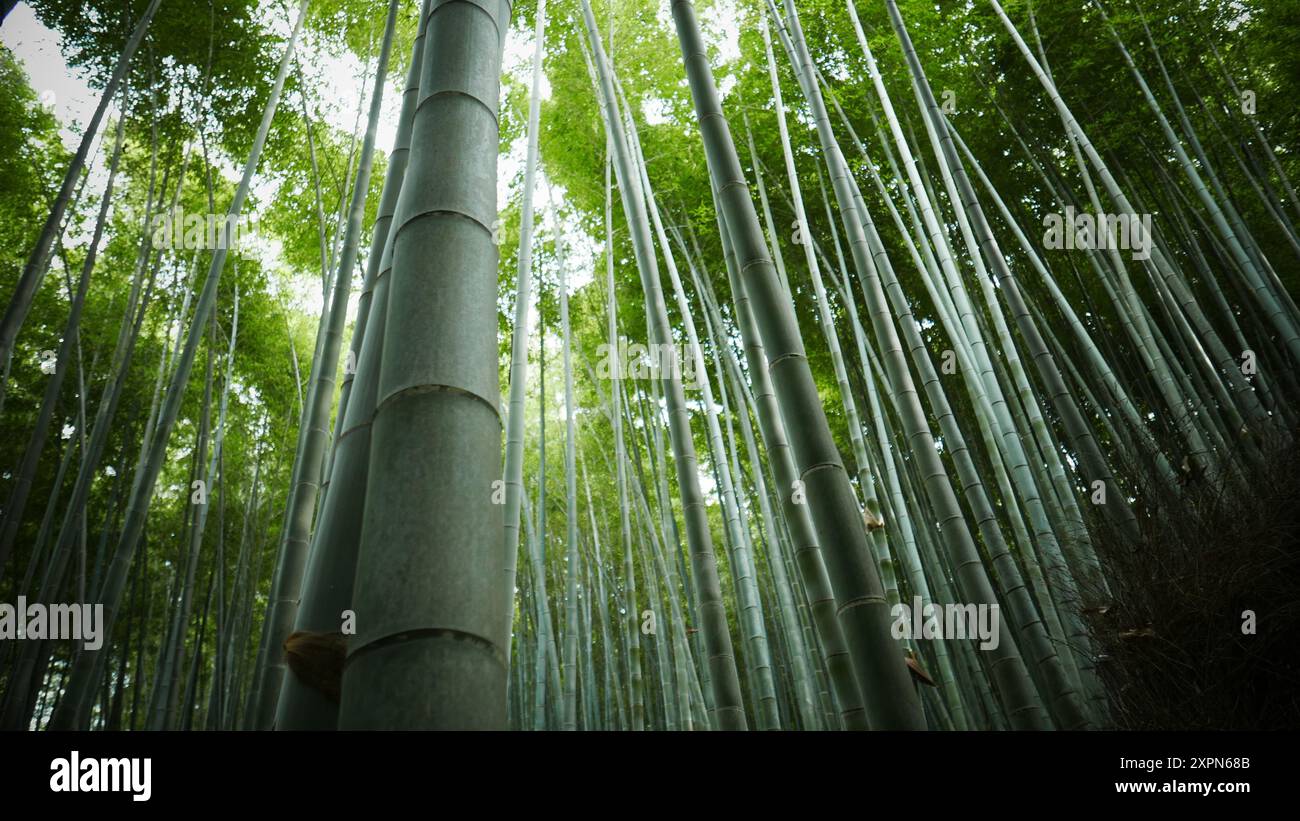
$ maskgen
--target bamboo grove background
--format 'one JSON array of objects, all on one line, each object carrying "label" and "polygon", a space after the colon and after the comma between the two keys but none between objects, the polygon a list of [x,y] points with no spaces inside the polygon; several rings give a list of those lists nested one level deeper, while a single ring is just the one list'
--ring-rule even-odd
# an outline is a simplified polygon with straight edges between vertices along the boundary
[{"label": "bamboo grove background", "polygon": [[[10,729],[514,728],[519,729],[1075,729],[1191,722],[1275,725],[1295,720],[1296,666],[1279,638],[1296,626],[1293,510],[1300,336],[1296,131],[1300,13],[1292,3],[1255,0],[675,1],[304,0],[300,3],[43,0],[30,6],[103,99],[68,149],[32,78],[7,48],[0,55],[0,278],[7,307],[0,325],[0,600],[104,602],[109,635],[98,652],[68,641],[0,641],[0,725]],[[893,638],[891,606],[997,603],[999,643]],[[1047,247],[1044,216],[1075,213],[1152,216],[1150,251]],[[150,228],[178,207],[189,213],[257,217],[262,244],[232,250],[167,248]],[[348,663],[319,680],[290,671],[284,647],[295,631],[343,635]],[[627,345],[675,345],[681,374],[611,374]],[[356,66],[355,87],[339,100],[327,81],[329,58]],[[385,100],[398,114],[391,152],[375,149]],[[1238,694],[1229,713],[1207,707],[1224,687]]]}]

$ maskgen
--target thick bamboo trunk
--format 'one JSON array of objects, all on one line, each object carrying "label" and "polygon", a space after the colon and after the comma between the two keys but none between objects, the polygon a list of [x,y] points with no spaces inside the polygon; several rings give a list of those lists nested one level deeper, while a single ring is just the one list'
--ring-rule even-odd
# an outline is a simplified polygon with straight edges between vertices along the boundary
[{"label": "thick bamboo trunk", "polygon": [[392,273],[372,430],[366,497],[353,598],[357,633],[350,637],[339,712],[339,728],[495,729],[505,727],[507,648],[501,645],[503,581],[498,553],[504,526],[503,508],[492,501],[492,483],[501,476],[501,430],[496,331],[497,249],[493,241],[501,52],[510,14],[509,3],[431,2],[422,61],[420,96],[412,126],[411,154],[393,231]]}]

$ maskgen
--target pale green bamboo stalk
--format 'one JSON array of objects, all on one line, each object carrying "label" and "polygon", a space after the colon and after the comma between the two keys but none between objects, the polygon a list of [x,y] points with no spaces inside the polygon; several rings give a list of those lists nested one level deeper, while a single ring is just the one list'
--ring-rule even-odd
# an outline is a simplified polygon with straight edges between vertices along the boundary
[{"label": "pale green bamboo stalk", "polygon": [[556,247],[564,382],[565,424],[566,544],[565,644],[561,679],[563,683],[563,716],[561,730],[577,730],[577,697],[579,622],[579,567],[576,459],[575,401],[571,349],[571,335],[567,278],[568,274],[563,247],[564,239],[558,225],[555,240]]},{"label": "pale green bamboo stalk", "polygon": [[770,353],[772,377],[785,419],[798,421],[791,427],[792,447],[820,541],[831,553],[830,568],[842,624],[869,713],[872,728],[922,728],[923,722],[918,700],[897,647],[888,635],[888,614],[882,586],[868,552],[867,538],[848,477],[834,445],[791,309],[780,288],[760,230],[758,220],[720,104],[692,5],[685,0],[674,0],[672,10],[720,210],[731,233],[744,282],[744,292],[735,294],[736,300],[752,299],[763,340]]},{"label": "pale green bamboo stalk", "polygon": [[[403,180],[410,139],[410,123],[418,90],[418,53],[412,53],[390,168],[378,212],[349,357],[345,365],[333,449],[325,441],[352,275],[358,249],[378,124],[399,4],[389,3],[363,144],[329,316],[304,418],[305,424],[298,482],[291,490],[291,502],[297,513],[289,522],[280,555],[279,596],[272,599],[266,617],[272,624],[265,637],[268,659],[264,668],[257,719],[261,726],[282,729],[334,729],[337,725],[337,704],[288,674],[280,649],[292,629],[335,633],[351,605],[366,474],[363,465],[368,455],[386,307],[391,255],[389,232]],[[315,534],[311,534],[313,497],[317,496],[314,477],[325,468]],[[419,23],[413,48],[417,51],[424,43],[424,22]],[[324,461],[325,450],[333,450],[327,468]]]},{"label": "pale green bamboo stalk", "polygon": [[[1019,355],[1015,341],[1000,309],[990,276],[984,265],[979,246],[965,208],[956,208],[955,213],[962,236],[976,271],[975,275],[1002,352],[1002,359],[1011,375],[1011,380],[993,380],[998,384],[1009,381],[1014,388],[1014,395],[1005,398],[1005,407],[1016,408],[1018,401],[1029,424],[1011,426],[1019,449],[1026,438],[1046,451],[1043,458],[1030,458],[1032,478],[1022,478],[1022,493],[1027,489],[1028,508],[1037,536],[1056,568],[1058,582],[1073,590],[1074,583],[1065,564],[1062,550],[1074,556],[1076,544],[1087,544],[1086,529],[1080,515],[1068,522],[1057,510],[1056,491],[1072,497],[1076,491],[1068,484],[1058,459],[1055,463],[1056,477],[1049,477],[1043,467],[1044,462],[1052,463],[1056,447],[1039,407],[1038,400]],[[1081,574],[1091,604],[1107,600],[1108,594],[1093,554],[1090,565],[1086,555],[1076,560],[1075,566]],[[950,203],[962,201],[953,173],[947,161],[938,163]],[[927,117],[926,130],[937,157],[943,150],[935,123]],[[921,104],[920,83],[917,79],[913,87]],[[1064,539],[1068,527],[1071,539]],[[951,129],[944,131],[951,137]]]},{"label": "pale green bamboo stalk", "polygon": [[[763,623],[762,609],[752,571],[752,554],[743,536],[745,528],[732,475],[724,461],[716,466],[726,526],[732,548],[733,582],[736,588],[743,625],[750,675],[758,689],[755,698],[759,708],[760,730],[780,729],[771,665],[771,653]],[[717,405],[692,314],[650,184],[635,125],[628,117],[628,134],[646,198],[647,208],[686,333],[693,365],[694,386],[700,390],[711,448],[715,455],[725,453]],[[722,418],[730,418],[724,397]],[[725,393],[724,386],[720,384],[719,391]]]},{"label": "pale green bamboo stalk", "polygon": [[[617,665],[614,661],[615,652],[610,633],[609,624],[608,601],[602,562],[600,533],[598,529],[584,454],[580,448],[577,453],[582,475],[590,528],[592,536],[595,585],[593,589],[589,581],[588,592],[598,599],[597,615],[600,623],[603,676],[602,694],[604,711],[600,729],[623,729],[622,723],[617,717],[613,708],[616,697],[621,694],[621,686],[615,683],[614,676]],[[621,712],[621,698],[619,704]]]},{"label": "pale green bamboo stalk", "polygon": [[[696,457],[680,378],[674,373],[665,380],[672,442],[688,538],[691,548],[703,628],[710,662],[715,709],[720,729],[745,729],[747,724],[741,704],[739,683],[717,577],[716,562],[699,485]],[[589,4],[583,0],[583,14],[601,83],[606,129],[612,138],[621,194],[629,223],[647,305],[647,317],[651,343],[670,344],[672,338],[662,292],[658,280],[658,268],[642,193],[618,113],[613,81]]]},{"label": "pale green bamboo stalk", "polygon": [[1162,476],[1172,483],[1174,474],[1167,457],[1150,437],[1149,431],[1141,420],[1130,394],[1112,369],[1071,304],[1062,291],[1036,248],[1030,241],[1010,212],[1001,196],[956,130],[951,128],[952,136],[1000,213],[1007,228],[1012,231],[1023,252],[1037,272],[1048,290],[1054,303],[1066,318],[1073,337],[1081,344],[1090,367],[1116,402],[1127,424],[1152,455]]},{"label": "pale green bamboo stalk", "polygon": [[[121,537],[105,580],[103,592],[104,614],[102,628],[106,634],[111,634],[130,566],[142,535],[153,489],[166,454],[166,445],[177,416],[202,331],[215,307],[217,288],[228,249],[220,246],[215,252],[176,371],[173,375],[150,447],[148,462],[135,478]],[[227,214],[228,226],[238,219],[279,101],[293,51],[306,14],[307,0],[302,0],[294,27],[287,44],[247,162]],[[86,651],[79,655],[70,674],[68,688],[51,723],[62,728],[72,728],[76,717],[93,698],[105,657],[102,651]]]},{"label": "pale green bamboo stalk", "polygon": [[[785,424],[772,387],[768,361],[747,300],[737,296],[736,314],[757,408],[761,435],[772,463],[775,481],[785,518],[790,529],[791,551],[805,589],[813,622],[821,642],[829,678],[839,705],[839,719],[831,718],[831,727],[842,723],[845,729],[867,729],[866,713],[835,605],[835,598],[807,504],[800,503],[798,493],[801,484],[787,436]],[[743,291],[736,268],[733,248],[722,216],[719,211],[719,227],[727,269],[733,292]],[[716,314],[716,303],[690,255],[686,255],[694,282],[700,293],[709,294]]]},{"label": "pale green bamboo stalk", "polygon": [[[877,393],[872,367],[875,358],[868,350],[856,307],[847,283],[848,276],[830,204],[819,173],[819,187],[839,266],[838,279],[835,283],[849,314],[862,363],[867,396],[871,405],[886,481],[892,496],[895,522],[887,511],[882,522],[886,530],[892,530],[911,589],[922,597],[923,604],[930,603],[932,598],[925,580],[910,517],[895,475],[894,466],[886,451],[893,439],[886,431],[886,423]],[[932,646],[939,664],[939,673],[952,720],[956,729],[967,729],[967,724],[961,694],[957,691],[950,660],[944,642]],[[915,248],[904,231],[902,235],[915,256]],[[827,268],[836,280],[836,269],[828,264]],[[884,188],[870,165],[881,192]]]},{"label": "pale green bamboo stalk", "polygon": [[0,407],[5,396],[7,378],[16,337],[28,314],[36,294],[48,270],[53,248],[63,222],[63,217],[78,183],[92,144],[108,107],[128,73],[134,55],[143,40],[162,1],[151,0],[129,36],[101,95],[95,110],[86,126],[76,152],[66,170],[61,185],[35,245],[29,254],[10,300],[0,321]]},{"label": "pale green bamboo stalk", "polygon": [[[797,709],[806,728],[821,729],[820,717],[816,712],[808,661],[808,649],[805,645],[783,556],[782,538],[770,503],[745,399],[744,381],[731,349],[724,342],[725,332],[720,315],[698,279],[694,266],[690,264],[690,270],[700,302],[705,308],[705,319],[719,384],[723,384],[722,359],[726,364],[733,395],[737,395],[738,411],[742,420],[741,429],[744,439],[759,502],[767,548],[768,564],[773,575],[778,596],[780,617],[787,634],[793,659]],[[720,349],[725,356],[719,357]]]},{"label": "pale green bamboo stalk", "polygon": [[[891,385],[901,400],[900,407],[908,438],[922,463],[928,497],[934,506],[945,542],[962,577],[963,591],[972,601],[989,604],[997,601],[959,507],[949,479],[940,461],[889,310],[882,275],[893,281],[892,268],[860,196],[856,197],[841,150],[835,141],[818,86],[810,68],[810,60],[794,8],[788,1],[786,9],[796,73],[811,108],[849,240],[850,249],[861,282],[871,287],[865,291],[879,346],[883,353]],[[1005,619],[999,626],[1005,634],[991,654],[1000,662],[994,665],[999,691],[1018,727],[1045,728],[1048,722]],[[904,315],[899,322],[906,333],[916,328]]]},{"label": "pale green bamboo stalk", "polygon": [[[1092,4],[1100,13],[1126,65],[1139,87],[1148,106],[1155,115],[1160,128],[1198,199],[1209,214],[1214,225],[1225,243],[1232,258],[1249,282],[1253,294],[1260,302],[1269,321],[1281,335],[1295,362],[1300,363],[1300,332],[1294,316],[1288,313],[1245,248],[1243,241],[1229,223],[1219,203],[1209,189],[1163,111],[1099,0],[1092,0]],[[1213,170],[1203,152],[1197,152],[1208,175],[1213,175]],[[1194,141],[1194,132],[1189,128],[1184,131]]]},{"label": "pale green bamboo stalk", "polygon": [[[1207,359],[1226,375],[1236,397],[1254,416],[1256,412],[1251,409],[1257,402],[1239,370],[1237,362],[1224,346],[1218,335],[1210,325],[1187,289],[1176,277],[1175,270],[1158,242],[1152,242],[1149,264],[1154,274],[1166,281],[1207,349]],[[1062,98],[1054,83],[1029,48],[997,0],[990,0],[995,12],[1047,93],[1072,138],[1087,157],[1089,163],[1097,172],[1109,196],[1123,213],[1135,216],[1137,212]],[[1293,358],[1300,358],[1300,336],[1287,341]],[[1120,495],[1108,492],[1108,499]],[[1119,509],[1108,505],[1107,512]],[[1098,473],[1092,468],[1088,468],[1090,473]],[[1131,525],[1123,524],[1126,529],[1131,529]]]},{"label": "pale green bamboo stalk", "polygon": [[[1037,537],[1048,545],[1055,545],[1055,538],[1046,516],[1040,509],[1041,501],[1021,440],[1021,432],[1012,424],[1007,408],[1007,401],[993,372],[988,349],[933,205],[934,198],[929,194],[907,140],[904,135],[851,0],[847,5],[861,47],[867,59],[869,71],[920,208],[923,219],[937,258],[937,271],[928,252],[925,261],[933,276],[946,280],[951,296],[931,287],[931,277],[923,279],[942,315],[948,317],[944,324],[956,344],[955,350],[963,377],[976,403],[987,406],[985,414],[978,415],[985,441],[989,443],[987,428],[996,429],[1003,446],[1001,450],[1019,490],[1026,500]],[[964,233],[968,233],[963,212],[957,214]],[[981,286],[986,287],[987,277],[980,277]],[[973,262],[980,263],[978,254],[973,254]],[[991,454],[1000,451],[989,445]],[[960,324],[953,320],[960,315]],[[904,240],[911,243],[904,232]]]},{"label": "pale green bamboo stalk", "polygon": [[[857,470],[858,492],[864,503],[866,518],[872,523],[881,521],[880,505],[876,496],[875,483],[862,433],[863,429],[850,385],[842,351],[811,237],[812,231],[805,211],[786,122],[782,96],[765,15],[761,23],[778,127],[791,198],[807,267],[814,287],[820,327],[826,340],[844,409]],[[894,562],[883,533],[879,527],[868,525],[868,533],[889,607],[899,603]],[[753,142],[750,134],[751,155]],[[778,248],[775,255],[780,258]]]},{"label": "pale green bamboo stalk", "polygon": [[[496,310],[498,250],[492,239],[497,215],[495,186],[501,54],[511,9],[504,0],[488,8],[459,0],[431,4],[421,72],[421,98],[413,122],[412,150],[393,232],[392,272],[372,432],[366,498],[353,597],[357,633],[349,639],[339,712],[339,728],[493,729],[505,726],[507,648],[501,645],[503,582],[497,550],[504,528],[503,506],[493,503],[491,488],[501,469],[501,428]],[[457,260],[455,266],[429,266],[429,260]]]},{"label": "pale green bamboo stalk", "polygon": [[514,614],[515,577],[518,559],[519,522],[523,491],[523,467],[526,412],[527,355],[529,332],[529,316],[533,250],[534,190],[539,151],[538,147],[542,68],[545,47],[546,0],[539,0],[535,11],[534,48],[527,126],[527,141],[524,184],[521,200],[520,232],[510,372],[509,409],[507,415],[506,448],[503,480],[505,485],[504,588],[508,599],[504,604],[506,636],[510,632]]}]

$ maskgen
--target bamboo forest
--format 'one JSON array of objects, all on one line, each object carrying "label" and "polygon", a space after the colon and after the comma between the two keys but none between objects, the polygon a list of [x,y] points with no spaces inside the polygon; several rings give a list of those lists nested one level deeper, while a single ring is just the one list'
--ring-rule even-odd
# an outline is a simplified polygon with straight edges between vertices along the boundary
[{"label": "bamboo forest", "polygon": [[0,721],[6,730],[1192,730],[1300,728],[1300,107],[1300,4],[1283,0],[6,0],[0,7]]}]

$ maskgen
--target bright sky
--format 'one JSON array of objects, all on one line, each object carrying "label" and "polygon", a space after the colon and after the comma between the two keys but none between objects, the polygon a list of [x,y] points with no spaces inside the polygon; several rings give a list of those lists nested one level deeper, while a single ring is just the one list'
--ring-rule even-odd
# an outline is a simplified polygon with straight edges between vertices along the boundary
[{"label": "bright sky", "polygon": [[[21,2],[5,20],[4,26],[0,28],[0,41],[12,51],[27,71],[32,85],[43,103],[52,108],[63,127],[63,140],[70,150],[75,150],[84,124],[91,116],[100,96],[90,90],[80,74],[74,74],[64,61],[59,49],[59,36],[40,24],[27,4]],[[115,116],[116,110],[112,109],[109,116]]]}]

